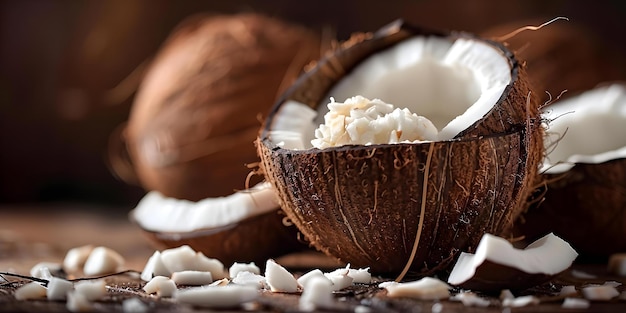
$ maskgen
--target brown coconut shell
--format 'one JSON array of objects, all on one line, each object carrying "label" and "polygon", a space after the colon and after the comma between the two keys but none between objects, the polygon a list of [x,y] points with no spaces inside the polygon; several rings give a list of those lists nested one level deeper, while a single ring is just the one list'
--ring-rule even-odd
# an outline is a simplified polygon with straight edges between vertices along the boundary
[{"label": "brown coconut shell", "polygon": [[293,226],[285,226],[282,221],[286,216],[278,211],[273,211],[243,220],[238,223],[216,228],[206,229],[189,232],[175,233],[144,231],[145,236],[157,247],[163,249],[174,248],[183,245],[188,245],[209,257],[218,259],[227,266],[236,262],[254,262],[258,264],[264,264],[268,258],[274,258],[298,250],[307,247],[297,240],[297,229]]},{"label": "brown coconut shell", "polygon": [[[323,102],[330,88],[368,56],[413,36],[429,35],[444,36],[453,40],[460,37],[476,37],[465,33],[443,33],[419,29],[398,21],[373,34],[358,34],[321,60],[295,83],[274,106],[257,141],[257,148],[262,160],[261,170],[277,190],[282,207],[300,230],[317,249],[355,266],[369,266],[375,272],[398,273],[409,263],[413,271],[424,273],[447,269],[460,251],[473,251],[484,232],[499,234],[507,231],[522,210],[537,173],[537,165],[542,153],[542,139],[537,102],[530,92],[521,66],[507,49],[498,43],[490,42],[511,64],[512,83],[506,88],[497,105],[480,120],[452,140],[429,143],[338,147],[325,149],[289,150],[274,145],[267,135],[273,120],[287,100],[299,101],[315,109]],[[417,243],[417,251],[411,260],[413,245]]]},{"label": "brown coconut shell", "polygon": [[605,262],[611,254],[626,251],[626,159],[617,159],[599,164],[591,164],[579,163],[563,174],[542,174],[546,184],[537,191],[539,202],[533,206],[516,222],[516,232],[530,241],[552,232],[568,241],[580,255],[579,260],[583,262]]},{"label": "brown coconut shell", "polygon": [[261,124],[259,117],[269,110],[284,85],[289,85],[300,73],[304,65],[319,55],[320,41],[315,33],[302,27],[259,14],[250,14],[195,16],[188,18],[172,33],[157,54],[142,82],[132,108],[126,131],[126,138],[129,154],[140,183],[147,190],[156,190],[169,197],[195,201],[209,197],[224,196],[245,188],[246,178],[250,170],[246,165],[259,161],[253,144]]}]

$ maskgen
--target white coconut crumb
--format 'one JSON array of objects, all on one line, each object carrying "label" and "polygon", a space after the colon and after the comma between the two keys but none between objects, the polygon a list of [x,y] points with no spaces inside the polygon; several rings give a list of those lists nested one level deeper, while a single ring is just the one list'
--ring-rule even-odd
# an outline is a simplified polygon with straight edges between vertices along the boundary
[{"label": "white coconut crumb", "polygon": [[30,276],[38,278],[46,279],[50,279],[53,275],[50,273],[59,271],[62,269],[62,265],[58,263],[52,262],[40,262],[33,266],[30,271]]},{"label": "white coconut crumb", "polygon": [[319,269],[314,269],[304,274],[297,279],[297,283],[303,288],[305,288],[306,284],[313,278],[315,277],[319,277],[327,279],[331,284],[333,282],[324,275],[324,273]]},{"label": "white coconut crumb", "polygon": [[14,296],[16,300],[25,300],[45,298],[46,296],[46,287],[42,286],[39,282],[31,282],[21,286],[14,292]]},{"label": "white coconut crumb", "polygon": [[389,284],[384,287],[387,291],[387,296],[397,298],[401,297],[418,299],[423,300],[437,300],[451,297],[450,296],[449,292],[450,286],[437,278],[425,277],[419,280],[411,282],[393,284]]},{"label": "white coconut crumb", "polygon": [[260,269],[254,262],[248,263],[240,263],[234,262],[229,269],[229,277],[232,278],[236,277],[239,272],[246,271],[255,274],[259,274],[260,276]]},{"label": "white coconut crumb", "polygon": [[378,287],[382,289],[386,289],[389,286],[396,285],[400,283],[393,281],[386,281],[378,284]]},{"label": "white coconut crumb", "polygon": [[439,302],[435,302],[431,307],[431,312],[434,313],[439,313],[443,312],[443,304]]},{"label": "white coconut crumb", "polygon": [[265,275],[268,286],[269,284],[271,292],[278,292],[293,293],[298,291],[298,284],[296,278],[288,271],[282,266],[270,259],[271,260],[267,260],[266,265]]},{"label": "white coconut crumb", "polygon": [[52,301],[61,300],[66,300],[68,293],[74,288],[74,284],[67,280],[55,277],[50,278],[47,286],[46,295],[47,299]]},{"label": "white coconut crumb", "polygon": [[196,271],[188,270],[186,271],[176,272],[171,274],[171,280],[177,285],[192,285],[196,286],[212,284],[213,280],[211,272],[203,271]]},{"label": "white coconut crumb", "polygon": [[515,297],[512,292],[508,289],[503,289],[505,290],[501,290],[499,298],[502,301],[509,299],[511,300],[515,298]]},{"label": "white coconut crumb", "polygon": [[586,309],[590,307],[590,303],[589,300],[578,298],[565,298],[561,306],[562,308],[567,309]]},{"label": "white coconut crumb", "polygon": [[371,283],[371,274],[369,271],[369,267],[365,268],[355,269],[351,268],[349,263],[345,268],[341,268],[337,269],[332,272],[326,273],[328,275],[332,275],[336,274],[345,275],[347,269],[347,275],[352,279],[352,283]]},{"label": "white coconut crumb", "polygon": [[125,261],[123,257],[117,252],[107,247],[100,246],[93,249],[90,253],[84,265],[83,271],[85,275],[90,276],[94,276],[110,274],[117,272],[123,265]]},{"label": "white coconut crumb", "polygon": [[225,286],[229,285],[230,281],[228,278],[222,278],[222,279],[214,281],[214,282],[207,286],[214,287],[221,286]]},{"label": "white coconut crumb", "polygon": [[502,301],[502,305],[506,307],[510,307],[514,308],[523,307],[530,305],[536,305],[540,303],[540,301],[537,297],[529,295],[527,296],[523,296],[511,299],[510,298],[506,298]]},{"label": "white coconut crumb", "polygon": [[149,309],[148,305],[138,298],[134,297],[126,299],[122,303],[122,311],[126,313],[144,313],[149,311]]},{"label": "white coconut crumb", "polygon": [[328,273],[324,273],[324,276],[332,282],[332,290],[337,291],[348,287],[353,284],[353,278],[349,276],[349,269],[341,269]]},{"label": "white coconut crumb", "polygon": [[347,99],[343,103],[337,102],[332,97],[327,105],[329,112],[325,114],[323,123],[315,130],[315,138],[310,143],[315,147],[321,149],[352,144],[368,145],[375,144],[389,144],[405,142],[415,142],[432,141],[437,139],[438,130],[430,120],[411,112],[407,109],[394,108],[393,104],[388,104],[378,99],[371,100],[361,96],[355,96]]},{"label": "white coconut crumb", "polygon": [[597,276],[580,270],[572,270],[571,273],[574,278],[583,279],[593,279],[597,278]]},{"label": "white coconut crumb", "polygon": [[453,301],[458,301],[462,302],[465,306],[472,307],[470,306],[481,307],[488,307],[491,303],[490,301],[484,298],[480,297],[474,293],[472,292],[467,291],[456,294],[449,299]]},{"label": "white coconut crumb", "polygon": [[144,281],[149,281],[155,276],[170,276],[171,272],[165,266],[161,259],[161,255],[160,251],[155,251],[151,257],[148,260],[141,274],[141,279]]},{"label": "white coconut crumb", "polygon": [[622,285],[622,283],[617,281],[607,281],[602,285],[605,286],[618,287]]},{"label": "white coconut crumb", "polygon": [[582,288],[581,291],[584,297],[589,300],[600,301],[608,301],[620,295],[615,287],[606,285],[599,285],[597,286],[587,286]]},{"label": "white coconut crumb", "polygon": [[299,300],[299,308],[303,311],[312,311],[319,309],[330,308],[333,303],[333,284],[327,278],[316,276],[308,280],[305,288]]},{"label": "white coconut crumb", "polygon": [[253,286],[259,289],[263,289],[268,287],[267,284],[266,279],[264,276],[246,271],[241,271],[232,279],[232,283],[239,285],[246,285]]},{"label": "white coconut crumb", "polygon": [[177,287],[174,281],[167,277],[163,276],[154,276],[148,283],[147,282],[143,288],[144,291],[149,294],[156,294],[160,297],[171,297],[174,293],[176,291]]},{"label": "white coconut crumb", "polygon": [[563,286],[559,293],[560,296],[567,296],[577,294],[577,290],[576,290],[575,286],[571,285],[566,285],[568,286]]},{"label": "white coconut crumb", "polygon": [[174,295],[174,297],[178,302],[195,306],[210,308],[233,308],[255,300],[259,295],[259,290],[251,286],[229,285],[228,286],[212,287],[203,286],[177,290]]},{"label": "white coconut crumb", "polygon": [[223,279],[228,277],[228,273],[225,269],[223,263],[217,259],[208,257],[201,252],[196,252],[195,259],[195,263],[194,267],[186,269],[189,270],[207,271],[212,273],[213,279]]},{"label": "white coconut crumb", "polygon": [[76,290],[74,290],[69,292],[67,296],[66,307],[70,312],[88,312],[92,311],[93,307],[92,303],[90,301],[85,294]]},{"label": "white coconut crumb", "polygon": [[82,269],[88,257],[92,251],[94,247],[93,245],[85,245],[77,247],[71,249],[67,252],[63,261],[63,267],[65,271],[70,272],[74,272],[78,271]]},{"label": "white coconut crumb", "polygon": [[626,277],[626,253],[618,253],[610,256],[608,264],[608,272],[612,274],[624,277]]}]

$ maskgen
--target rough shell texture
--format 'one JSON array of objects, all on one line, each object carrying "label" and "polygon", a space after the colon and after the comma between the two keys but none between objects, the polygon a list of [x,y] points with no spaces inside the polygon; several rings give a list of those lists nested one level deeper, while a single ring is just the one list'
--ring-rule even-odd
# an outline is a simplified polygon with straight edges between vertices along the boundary
[{"label": "rough shell texture", "polygon": [[225,227],[195,231],[186,233],[162,233],[143,231],[146,236],[161,248],[174,248],[184,245],[189,245],[195,250],[203,253],[209,257],[218,259],[227,266],[236,262],[254,262],[258,264],[263,264],[269,258],[280,256],[286,253],[297,251],[307,247],[297,240],[297,229],[293,226],[284,226],[283,221],[284,215],[274,211],[250,218],[239,223]]},{"label": "rough shell texture", "polygon": [[[369,55],[415,35],[445,35],[434,32],[425,32],[397,22],[373,34],[359,34],[323,59],[288,90],[273,109],[257,142],[258,152],[262,159],[262,170],[277,189],[283,209],[316,248],[355,266],[370,266],[374,272],[399,272],[408,263],[424,209],[423,225],[416,255],[411,269],[423,273],[446,269],[459,251],[472,251],[485,231],[498,234],[508,230],[514,218],[523,210],[525,201],[536,178],[537,165],[542,153],[542,138],[537,103],[523,77],[523,71],[510,53],[499,44],[493,43],[511,63],[513,82],[507,88],[496,106],[482,119],[451,141],[417,144],[362,146],[348,146],[318,150],[293,151],[277,147],[267,137],[273,116],[279,113],[281,104],[287,100],[296,100],[316,108],[330,88],[357,64]],[[450,34],[451,39],[469,34]]]},{"label": "rough shell texture", "polygon": [[562,174],[542,175],[547,184],[536,193],[542,197],[540,202],[530,208],[516,224],[516,232],[526,236],[528,240],[533,240],[549,232],[553,232],[566,240],[579,252],[581,261],[605,261],[611,254],[626,251],[626,159],[619,159],[599,164],[578,164],[568,171]]},{"label": "rough shell texture", "polygon": [[274,102],[282,86],[295,80],[304,65],[319,55],[319,40],[315,34],[304,28],[258,14],[239,14],[235,15],[196,16],[184,21],[172,34],[158,53],[141,85],[134,103],[126,132],[130,158],[142,186],[147,190],[157,190],[169,197],[192,200],[228,195],[245,187],[246,176],[250,171],[245,165],[258,161],[253,144],[260,126],[259,116],[266,113]]}]

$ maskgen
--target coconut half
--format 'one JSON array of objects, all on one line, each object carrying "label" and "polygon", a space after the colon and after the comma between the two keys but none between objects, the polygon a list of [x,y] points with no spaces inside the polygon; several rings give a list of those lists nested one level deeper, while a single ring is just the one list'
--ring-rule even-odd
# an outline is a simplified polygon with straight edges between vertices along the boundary
[{"label": "coconut half", "polygon": [[509,242],[502,238],[488,234],[483,236],[474,254],[463,252],[459,257],[448,279],[448,283],[470,290],[489,292],[499,292],[506,289],[511,290],[523,290],[548,281],[553,277],[569,268],[578,255],[576,251],[564,240],[551,233],[528,245],[525,249],[517,249]]},{"label": "coconut half", "polygon": [[626,135],[626,84],[614,83],[599,87],[547,106],[543,115],[546,122],[546,147],[547,153],[542,166],[543,178],[546,182],[545,188],[539,192],[544,196],[539,205],[530,209],[518,225],[522,233],[532,239],[551,231],[555,232],[567,240],[581,253],[581,257],[589,259],[606,259],[612,253],[626,251]]},{"label": "coconut half", "polygon": [[166,197],[155,191],[147,193],[130,214],[131,219],[138,224],[155,243],[165,248],[171,248],[188,245],[210,257],[218,259],[227,264],[235,262],[263,262],[269,257],[273,257],[295,250],[302,245],[297,242],[295,228],[285,226],[282,222],[283,216],[278,213],[279,208],[274,190],[269,183],[260,183],[252,188],[240,191],[226,197],[208,198],[197,202]]},{"label": "coconut half", "polygon": [[[278,192],[281,206],[311,243],[321,251],[359,267],[371,266],[373,272],[398,272],[410,263],[415,271],[426,272],[446,268],[458,251],[475,247],[484,232],[501,233],[510,227],[513,219],[524,209],[523,204],[536,174],[538,161],[542,152],[542,136],[537,102],[531,93],[522,69],[511,53],[499,44],[464,33],[446,33],[420,30],[398,21],[372,34],[357,34],[321,60],[286,92],[272,109],[257,140],[257,148],[262,160],[261,169]],[[328,110],[326,105],[331,97],[340,101],[358,95],[380,100],[428,117],[438,129],[436,141],[390,144],[350,145],[320,149],[313,148],[310,142]]]}]

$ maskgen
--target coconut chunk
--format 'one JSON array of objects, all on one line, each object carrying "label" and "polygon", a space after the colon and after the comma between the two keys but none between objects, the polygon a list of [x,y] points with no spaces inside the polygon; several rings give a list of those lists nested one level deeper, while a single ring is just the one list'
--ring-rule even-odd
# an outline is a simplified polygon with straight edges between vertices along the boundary
[{"label": "coconut chunk", "polygon": [[141,274],[141,279],[145,281],[149,281],[155,276],[170,276],[171,272],[167,268],[161,259],[161,255],[160,251],[155,251],[151,257],[148,260]]},{"label": "coconut chunk", "polygon": [[347,276],[352,278],[352,283],[371,283],[371,273],[369,272],[369,268],[365,268],[357,269],[350,268],[350,263],[345,268],[341,268],[337,269],[332,272],[325,274],[330,275],[336,275],[334,274],[346,275],[346,269],[347,271]]},{"label": "coconut chunk", "polygon": [[517,297],[512,299],[508,298],[502,301],[502,305],[506,307],[514,307],[512,308],[524,307],[530,305],[536,305],[540,303],[540,301],[537,297],[530,295],[526,296]]},{"label": "coconut chunk", "polygon": [[567,309],[586,309],[590,307],[590,303],[588,300],[579,298],[565,298],[561,306],[562,308]]},{"label": "coconut chunk", "polygon": [[227,278],[228,274],[225,269],[223,264],[220,260],[213,258],[207,257],[201,252],[197,252],[195,258],[195,267],[189,269],[194,269],[200,271],[206,271],[211,272],[214,279],[220,279]]},{"label": "coconut chunk", "polygon": [[94,247],[93,245],[85,245],[77,247],[71,249],[67,252],[63,261],[63,267],[66,271],[71,272],[75,272],[81,270]]},{"label": "coconut chunk", "polygon": [[21,286],[15,291],[14,296],[16,300],[25,300],[45,298],[46,296],[46,288],[37,282],[31,282]]},{"label": "coconut chunk", "polygon": [[249,263],[242,263],[234,262],[229,269],[229,277],[232,278],[236,277],[239,272],[243,271],[247,271],[251,273],[258,274],[260,274],[260,270],[258,266],[253,262]]},{"label": "coconut chunk", "polygon": [[348,287],[353,284],[353,278],[349,276],[349,269],[345,268],[345,269],[336,270],[332,272],[323,274],[332,282],[332,290],[337,291]]},{"label": "coconut chunk", "polygon": [[514,299],[515,297],[512,292],[508,289],[504,289],[500,291],[499,299],[502,301],[506,300],[507,299]]},{"label": "coconut chunk", "polygon": [[298,284],[296,278],[288,271],[282,266],[270,259],[271,260],[267,260],[266,265],[265,274],[266,280],[272,292],[278,292],[293,293],[298,291]]},{"label": "coconut chunk", "polygon": [[203,271],[191,271],[187,271],[175,272],[171,274],[171,280],[177,285],[193,285],[198,286],[212,284],[213,280],[211,272]]},{"label": "coconut chunk", "polygon": [[608,272],[612,274],[624,277],[626,277],[626,253],[616,253],[618,254],[613,254],[609,257],[608,268]]},{"label": "coconut chunk", "polygon": [[99,300],[106,296],[107,293],[106,288],[106,282],[102,279],[95,280],[81,281],[74,284],[74,289],[75,293],[81,294],[86,300],[90,301],[94,301]]},{"label": "coconut chunk", "polygon": [[419,280],[411,282],[392,284],[385,286],[385,288],[389,297],[399,298],[401,297],[418,299],[423,300],[437,300],[451,297],[450,296],[449,292],[450,286],[444,282],[436,278],[429,277],[425,277]]},{"label": "coconut chunk", "polygon": [[70,312],[88,312],[92,311],[93,307],[92,303],[90,301],[85,294],[76,290],[74,290],[69,292],[67,296],[66,307]]},{"label": "coconut chunk", "polygon": [[53,277],[52,273],[59,273],[62,269],[62,265],[58,263],[52,262],[40,262],[33,266],[30,271],[30,275],[33,277],[45,279],[49,279]]},{"label": "coconut chunk", "polygon": [[465,291],[467,292],[462,292],[455,295],[450,298],[450,300],[454,301],[458,301],[462,302],[465,306],[486,307],[488,307],[491,303],[490,301],[475,294],[475,293]]},{"label": "coconut chunk", "polygon": [[89,276],[93,276],[111,274],[117,272],[123,265],[125,261],[123,257],[117,252],[107,247],[100,246],[93,249],[85,262],[83,269],[84,274]]},{"label": "coconut chunk", "polygon": [[327,279],[332,285],[332,281],[319,269],[314,269],[304,274],[297,279],[298,285],[302,287],[302,288],[306,288],[306,285],[312,278],[317,277],[321,277]]},{"label": "coconut chunk", "polygon": [[215,287],[216,286],[195,287],[178,290],[174,293],[174,298],[180,303],[189,304],[195,306],[213,308],[232,308],[255,300],[259,295],[259,291],[255,288],[251,286],[230,285]]},{"label": "coconut chunk", "polygon": [[67,280],[59,278],[54,277],[50,278],[48,283],[46,292],[46,296],[48,300],[64,300],[67,298],[67,294],[74,288],[74,284]]},{"label": "coconut chunk", "polygon": [[122,302],[122,311],[126,313],[141,313],[148,312],[149,308],[143,301],[138,298],[134,297],[126,299]]},{"label": "coconut chunk", "polygon": [[313,311],[317,309],[331,308],[333,301],[333,283],[324,277],[314,276],[307,281],[306,286],[299,300],[299,308],[303,311]]},{"label": "coconut chunk", "polygon": [[564,296],[573,295],[578,293],[578,292],[575,287],[576,286],[570,285],[566,285],[568,286],[563,286],[559,293],[559,295]]},{"label": "coconut chunk", "polygon": [[615,287],[607,285],[601,285],[599,286],[587,286],[582,288],[581,291],[584,297],[589,300],[598,301],[608,301],[618,296],[619,296],[619,292]]},{"label": "coconut chunk", "polygon": [[167,249],[161,252],[161,259],[164,265],[170,273],[187,270],[196,269],[196,253],[190,246],[186,245],[181,246],[176,248]]},{"label": "coconut chunk", "polygon": [[253,286],[259,289],[266,288],[267,283],[265,277],[261,275],[253,273],[246,271],[239,271],[236,276],[232,279],[232,283],[239,285],[248,285]]},{"label": "coconut chunk", "polygon": [[160,297],[169,297],[173,296],[174,292],[177,288],[176,283],[169,278],[164,276],[154,276],[149,282],[144,285],[143,289],[146,293],[151,294],[156,294]]},{"label": "coconut chunk", "polygon": [[[524,289],[545,281],[551,277],[569,268],[577,256],[577,254],[568,243],[551,233],[528,245],[524,250],[514,248],[511,243],[502,238],[487,234],[483,236],[476,249],[476,254],[462,252],[448,279],[448,283],[472,290],[495,291],[505,289]],[[526,275],[528,279],[519,279],[519,275]]]}]

